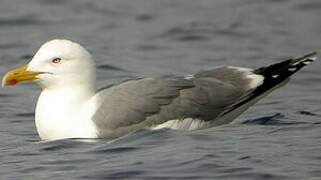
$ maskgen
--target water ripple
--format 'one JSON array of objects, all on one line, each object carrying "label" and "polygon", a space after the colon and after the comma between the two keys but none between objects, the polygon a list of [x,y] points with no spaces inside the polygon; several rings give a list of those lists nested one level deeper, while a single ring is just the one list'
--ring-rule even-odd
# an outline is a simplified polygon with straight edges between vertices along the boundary
[{"label": "water ripple", "polygon": [[276,113],[276,114],[269,116],[265,116],[252,119],[247,120],[242,123],[245,124],[257,124],[266,125],[287,124],[286,122],[282,122],[282,121],[278,119],[281,119],[285,117],[284,115],[280,113]]},{"label": "water ripple", "polygon": [[130,72],[124,69],[113,65],[106,64],[102,64],[97,66],[98,69],[107,70],[117,71],[126,72]]},{"label": "water ripple", "polygon": [[305,11],[321,11],[321,3],[318,1],[314,1],[316,2],[302,2],[301,4],[301,2],[293,7],[295,7],[295,9]]},{"label": "water ripple", "polygon": [[42,25],[46,24],[45,22],[38,20],[32,17],[24,16],[23,17],[11,18],[0,18],[0,25],[3,26],[25,26],[38,25]]},{"label": "water ripple", "polygon": [[[321,47],[319,35],[321,26],[320,15],[321,3],[316,0],[295,1],[285,0],[248,1],[178,0],[174,1],[116,0],[101,1],[97,0],[66,1],[62,0],[7,0],[2,2],[0,8],[1,42],[0,46],[1,62],[1,72],[31,59],[39,44],[53,38],[66,38],[75,40],[95,50],[95,56],[101,60],[97,61],[98,71],[98,83],[105,85],[140,76],[142,72],[152,75],[177,74],[193,73],[203,68],[225,64],[255,68],[277,61],[278,57],[297,55]],[[320,62],[316,62],[297,74],[289,84],[267,97],[256,106],[254,111],[247,111],[252,116],[242,124],[231,124],[195,131],[179,131],[164,129],[154,131],[142,130],[117,139],[71,139],[52,141],[40,141],[34,123],[34,107],[29,104],[35,104],[38,92],[33,85],[24,85],[14,88],[0,90],[0,144],[1,179],[185,179],[319,179],[321,170],[320,141],[321,118],[320,97]],[[114,56],[109,61],[104,61],[108,55]]]}]

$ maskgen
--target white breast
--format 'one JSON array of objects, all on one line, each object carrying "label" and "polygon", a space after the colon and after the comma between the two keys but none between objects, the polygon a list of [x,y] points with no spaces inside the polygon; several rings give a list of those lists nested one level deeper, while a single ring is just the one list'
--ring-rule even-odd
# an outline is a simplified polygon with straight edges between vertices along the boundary
[{"label": "white breast", "polygon": [[49,139],[74,138],[97,138],[96,128],[94,124],[91,119],[93,108],[90,101],[85,99],[79,98],[83,96],[77,96],[71,92],[62,91],[60,92],[55,92],[44,90],[41,94],[38,101],[36,109],[36,127],[41,139]]}]

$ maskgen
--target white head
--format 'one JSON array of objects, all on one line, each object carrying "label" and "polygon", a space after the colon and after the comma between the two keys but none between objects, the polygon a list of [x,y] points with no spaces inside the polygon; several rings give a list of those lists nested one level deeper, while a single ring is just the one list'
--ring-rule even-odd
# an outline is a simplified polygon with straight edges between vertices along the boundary
[{"label": "white head", "polygon": [[64,87],[74,87],[79,85],[82,86],[95,87],[95,65],[88,51],[78,44],[74,42],[67,40],[63,40],[57,39],[48,42],[41,46],[28,65],[15,69],[7,73],[3,80],[3,85],[14,85],[21,81],[27,81],[34,80],[39,83],[42,88],[48,89],[52,89]]}]

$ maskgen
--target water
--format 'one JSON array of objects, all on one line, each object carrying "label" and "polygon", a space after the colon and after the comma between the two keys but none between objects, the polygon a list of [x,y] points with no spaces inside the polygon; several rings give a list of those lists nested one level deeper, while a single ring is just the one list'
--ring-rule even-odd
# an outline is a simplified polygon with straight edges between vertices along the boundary
[{"label": "water", "polygon": [[[321,48],[321,2],[314,0],[297,1],[281,0],[268,0],[264,1],[250,0],[241,1],[225,0],[214,1],[208,0],[110,0],[106,1],[92,0],[53,1],[49,0],[1,0],[0,5],[0,70],[1,76],[10,68],[27,62],[43,42],[55,38],[67,38],[80,42],[92,52],[98,67],[98,81],[100,87],[132,77],[147,76],[160,76],[170,74],[182,75],[196,72],[201,69],[224,64],[254,67],[270,64],[291,56],[297,56]],[[1,179],[168,179],[321,179],[321,151],[320,74],[321,62],[317,61],[297,74],[289,84],[263,100],[240,117],[234,123],[204,130],[185,132],[166,130],[151,131],[143,130],[111,142],[104,140],[79,140],[71,139],[47,142],[40,141],[34,126],[34,107],[40,90],[35,84],[24,84],[17,87],[0,90],[0,169]]]}]

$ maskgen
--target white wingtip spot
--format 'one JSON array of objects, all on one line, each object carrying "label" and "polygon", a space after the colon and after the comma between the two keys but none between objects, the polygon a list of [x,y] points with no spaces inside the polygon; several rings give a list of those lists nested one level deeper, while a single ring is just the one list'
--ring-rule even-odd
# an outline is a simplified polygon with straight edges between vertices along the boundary
[{"label": "white wingtip spot", "polygon": [[305,65],[309,64],[317,59],[317,57],[315,56],[311,56],[313,57],[309,57],[297,62],[293,63],[292,66],[295,66],[301,63]]},{"label": "white wingtip spot", "polygon": [[294,67],[290,68],[287,69],[292,72],[298,69]]},{"label": "white wingtip spot", "polygon": [[192,74],[190,75],[188,75],[184,77],[184,79],[189,80],[194,78],[194,75]]},{"label": "white wingtip spot", "polygon": [[296,66],[300,63],[302,62],[300,61],[293,63],[292,66]]},{"label": "white wingtip spot", "polygon": [[277,74],[273,75],[272,74],[272,78],[278,78],[280,76]]},{"label": "white wingtip spot", "polygon": [[314,61],[318,58],[315,56],[313,57],[308,58],[313,61]]},{"label": "white wingtip spot", "polygon": [[306,61],[302,63],[305,65],[306,65],[310,64],[313,60],[311,61]]}]

